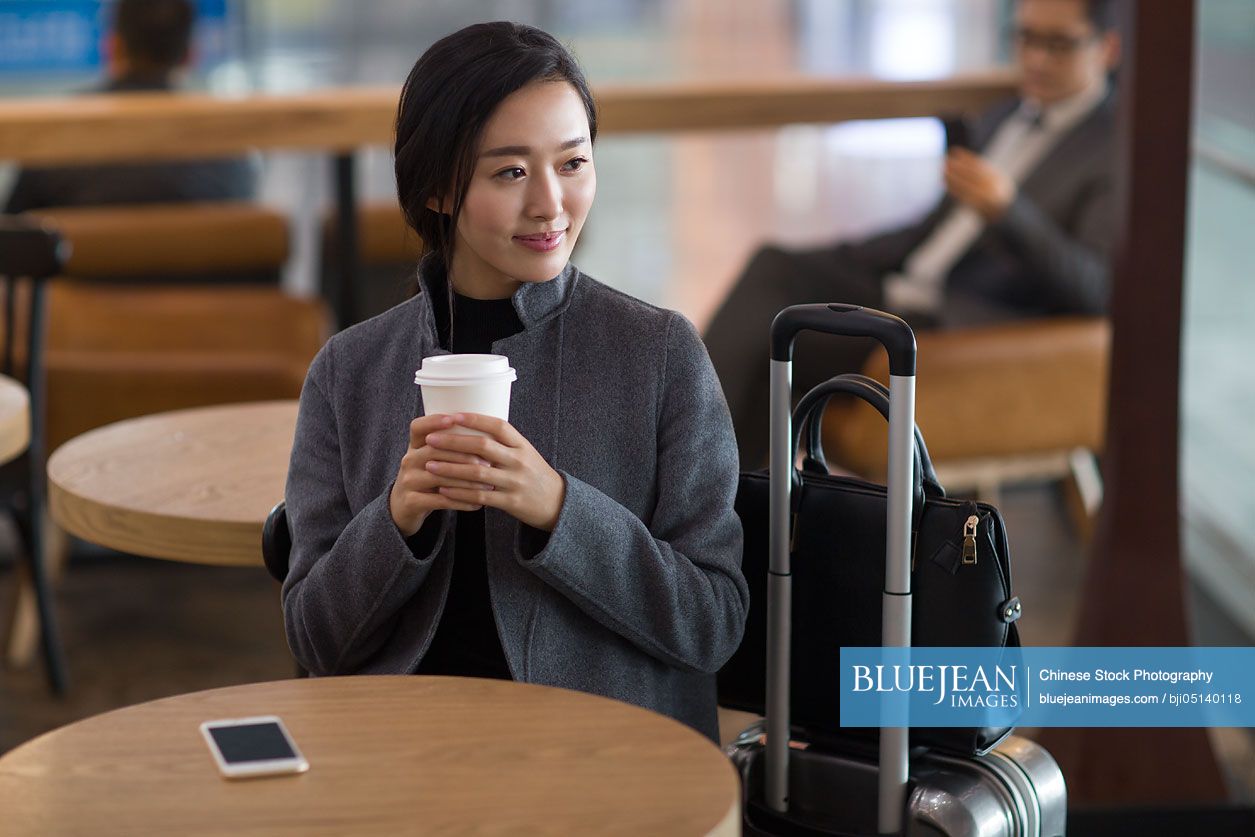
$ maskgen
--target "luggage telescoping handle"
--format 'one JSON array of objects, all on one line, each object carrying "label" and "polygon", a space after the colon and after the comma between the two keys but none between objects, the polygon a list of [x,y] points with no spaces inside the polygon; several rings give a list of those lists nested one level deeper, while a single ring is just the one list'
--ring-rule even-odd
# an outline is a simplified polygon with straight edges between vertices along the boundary
[{"label": "luggage telescoping handle", "polygon": [[[791,414],[791,374],[793,343],[800,332],[809,330],[843,336],[875,338],[889,353],[890,389],[886,580],[883,596],[882,639],[885,647],[909,647],[911,620],[910,557],[916,344],[912,329],[899,317],[860,306],[840,304],[811,304],[787,307],[776,316],[771,329],[769,550],[765,784],[765,802],[775,812],[787,812],[790,723],[789,698],[791,632],[790,499],[793,465]],[[902,831],[908,776],[908,728],[882,728],[880,742],[878,831],[894,835]]]}]

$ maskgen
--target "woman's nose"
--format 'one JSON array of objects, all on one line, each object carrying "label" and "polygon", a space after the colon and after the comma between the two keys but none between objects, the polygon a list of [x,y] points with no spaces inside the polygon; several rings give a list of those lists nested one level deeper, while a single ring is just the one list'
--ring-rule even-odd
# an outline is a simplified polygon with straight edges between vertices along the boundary
[{"label": "woman's nose", "polygon": [[561,185],[556,174],[549,171],[539,176],[532,178],[529,185],[528,200],[524,210],[529,217],[548,220],[558,217],[562,210],[562,198]]}]

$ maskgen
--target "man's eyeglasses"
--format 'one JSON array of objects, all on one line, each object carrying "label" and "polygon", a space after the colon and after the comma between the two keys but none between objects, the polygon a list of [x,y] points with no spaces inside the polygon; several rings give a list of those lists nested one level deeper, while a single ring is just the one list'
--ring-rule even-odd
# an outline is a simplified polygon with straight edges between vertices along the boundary
[{"label": "man's eyeglasses", "polygon": [[1035,48],[1040,49],[1053,57],[1060,58],[1071,55],[1085,45],[1095,40],[1096,36],[1092,34],[1081,36],[1074,36],[1052,33],[1044,33],[1025,28],[1018,28],[1011,31],[1011,36],[1015,44],[1021,49]]}]

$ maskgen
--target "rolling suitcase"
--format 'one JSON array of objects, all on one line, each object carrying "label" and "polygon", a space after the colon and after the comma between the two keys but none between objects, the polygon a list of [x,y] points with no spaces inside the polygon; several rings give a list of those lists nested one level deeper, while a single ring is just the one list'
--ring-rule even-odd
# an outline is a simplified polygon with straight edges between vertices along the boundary
[{"label": "rolling suitcase", "polygon": [[882,643],[888,647],[908,647],[911,623],[911,490],[914,453],[915,340],[911,329],[901,319],[875,310],[841,304],[814,304],[789,307],[776,316],[771,333],[771,429],[770,564],[768,584],[766,719],[743,732],[727,751],[742,778],[745,832],[750,835],[853,835],[896,834],[956,837],[1060,837],[1066,829],[1066,786],[1060,770],[1047,751],[1030,741],[1011,735],[984,756],[961,758],[926,752],[909,753],[906,728],[883,728],[876,744],[832,746],[829,742],[808,742],[805,730],[790,729],[791,570],[789,548],[793,453],[791,402],[791,362],[794,338],[802,330],[874,338],[887,348],[890,364],[887,554],[882,609]]}]

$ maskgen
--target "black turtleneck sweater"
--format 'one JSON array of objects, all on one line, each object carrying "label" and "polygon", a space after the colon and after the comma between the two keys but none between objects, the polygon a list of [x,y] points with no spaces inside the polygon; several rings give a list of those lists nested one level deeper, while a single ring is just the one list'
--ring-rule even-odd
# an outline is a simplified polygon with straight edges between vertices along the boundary
[{"label": "black turtleneck sweater", "polygon": [[[503,651],[491,605],[486,564],[485,516],[483,509],[473,512],[458,512],[452,577],[444,608],[432,643],[420,663],[416,673],[512,679]],[[524,330],[510,299],[479,300],[454,294],[452,344],[449,339],[448,312],[446,304],[433,304],[441,345],[456,353],[491,353],[493,343]],[[424,541],[435,535],[421,530],[414,538]],[[438,524],[437,515],[431,515],[422,529]]]}]

